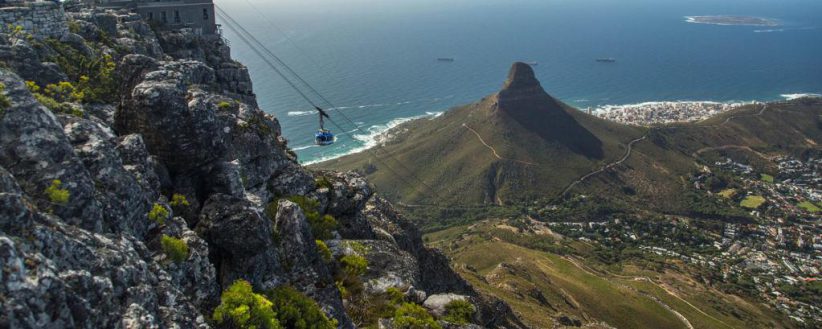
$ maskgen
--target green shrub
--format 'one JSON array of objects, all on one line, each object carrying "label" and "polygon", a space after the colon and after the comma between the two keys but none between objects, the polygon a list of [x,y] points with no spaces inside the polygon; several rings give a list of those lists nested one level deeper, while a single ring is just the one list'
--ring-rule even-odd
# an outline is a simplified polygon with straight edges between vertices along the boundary
[{"label": "green shrub", "polygon": [[322,240],[326,240],[331,239],[334,237],[332,232],[337,228],[338,224],[334,217],[330,215],[325,215],[321,216],[307,216],[308,222],[311,228],[314,237]]},{"label": "green shrub", "polygon": [[335,281],[335,285],[340,294],[343,299],[348,299],[351,295],[347,288],[345,286],[344,282],[340,281]]},{"label": "green shrub", "polygon": [[454,300],[445,305],[445,315],[443,319],[449,322],[462,325],[470,322],[475,310],[474,306],[470,302],[463,300]]},{"label": "green shrub", "polygon": [[270,219],[273,221],[275,218],[278,211],[279,202],[280,201],[276,199],[271,202],[267,204],[264,210],[265,215]]},{"label": "green shrub", "polygon": [[403,303],[404,295],[399,289],[393,287],[387,289],[384,293],[370,294],[363,294],[356,296],[351,296],[346,301],[345,306],[346,312],[352,320],[362,328],[372,328],[376,327],[379,319],[393,318],[397,308]]},{"label": "green shrub", "polygon": [[439,323],[434,320],[433,316],[428,313],[426,309],[418,305],[411,303],[403,303],[396,311],[393,318],[394,322],[394,327],[398,329],[440,329],[442,328]]},{"label": "green shrub", "polygon": [[325,262],[330,262],[332,259],[332,254],[328,246],[321,240],[315,240],[315,243],[320,254]]},{"label": "green shrub", "polygon": [[[38,102],[52,111],[52,112],[70,114],[75,116],[82,117],[84,112],[64,102],[60,102],[45,94],[41,93],[42,88],[32,81],[26,81],[26,85],[34,97]],[[57,85],[50,84],[50,93],[57,94],[67,97],[71,97],[65,95],[65,90],[55,86]]]},{"label": "green shrub", "polygon": [[321,188],[326,188],[330,190],[333,188],[333,185],[327,177],[321,176],[315,180],[315,184],[318,189]]},{"label": "green shrub", "polygon": [[276,317],[281,326],[292,329],[334,329],[337,325],[337,321],[327,317],[315,301],[306,296],[290,286],[281,286],[271,291],[266,294],[269,300],[273,301],[273,309],[276,314]]},{"label": "green shrub", "polygon": [[391,304],[398,305],[402,304],[404,300],[405,296],[403,292],[399,289],[395,287],[389,287],[385,292]]},{"label": "green shrub", "polygon": [[72,83],[66,81],[62,81],[56,84],[47,84],[43,90],[43,94],[51,98],[60,103],[67,102],[81,102],[85,98],[83,91],[77,89]]},{"label": "green shrub", "polygon": [[175,238],[164,234],[161,238],[161,246],[164,253],[171,259],[175,262],[180,262],[184,261],[188,258],[189,254],[189,248],[186,242],[181,239]]},{"label": "green shrub", "polygon": [[171,199],[170,205],[173,207],[177,207],[182,206],[186,207],[190,206],[190,204],[187,199],[185,195],[174,193],[172,196],[172,201]]},{"label": "green shrub", "polygon": [[160,225],[164,225],[166,220],[170,214],[168,210],[162,205],[158,203],[154,203],[152,208],[148,214],[148,218],[153,221]]},{"label": "green shrub", "polygon": [[342,269],[344,273],[347,277],[357,277],[365,273],[368,264],[367,260],[363,257],[358,255],[347,255],[342,257],[339,261]]},{"label": "green shrub", "polygon": [[58,64],[74,85],[76,90],[82,93],[82,99],[76,101],[87,103],[112,103],[118,100],[117,90],[120,78],[116,76],[116,63],[113,57],[107,54],[87,56],[76,49],[53,38],[44,39],[45,44],[54,50],[52,55],[47,60]]},{"label": "green shrub", "polygon": [[217,104],[218,109],[222,110],[226,110],[230,108],[232,104],[226,101],[222,101]]},{"label": "green shrub", "polygon": [[44,192],[51,203],[63,205],[67,204],[69,200],[70,196],[70,192],[66,189],[61,188],[62,184],[61,180],[56,179],[51,182],[50,186],[46,188]]},{"label": "green shrub", "polygon": [[297,195],[289,197],[289,200],[297,204],[302,209],[311,228],[313,234],[316,239],[327,240],[333,238],[332,232],[337,228],[338,224],[336,220],[331,215],[322,215],[318,212],[319,202],[310,198],[303,196]]},{"label": "green shrub", "polygon": [[70,20],[67,22],[67,26],[70,32],[76,34],[80,32],[81,28],[80,24],[75,20]]},{"label": "green shrub", "polygon": [[348,247],[352,248],[356,253],[363,256],[367,255],[371,248],[358,241],[347,241],[346,243]]},{"label": "green shrub", "polygon": [[0,118],[2,118],[3,114],[7,108],[11,106],[11,103],[8,97],[5,93],[6,88],[5,84],[0,83]]},{"label": "green shrub", "polygon": [[229,328],[270,329],[278,329],[282,328],[272,307],[274,304],[263,295],[254,293],[249,282],[242,280],[237,280],[222,293],[221,298],[221,303],[214,311],[212,318],[218,324]]}]

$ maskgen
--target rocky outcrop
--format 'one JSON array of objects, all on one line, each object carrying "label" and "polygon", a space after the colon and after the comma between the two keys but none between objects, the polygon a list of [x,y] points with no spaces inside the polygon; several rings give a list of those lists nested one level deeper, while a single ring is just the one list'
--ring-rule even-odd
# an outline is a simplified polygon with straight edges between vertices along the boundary
[{"label": "rocky outcrop", "polygon": [[[60,35],[62,43],[87,57],[112,56],[117,62],[119,101],[111,104],[65,103],[77,111],[49,110],[23,82],[52,83],[68,79],[64,69],[43,61],[54,52],[47,41],[34,48],[26,44],[25,38],[0,34],[0,58],[6,59],[10,69],[0,69],[0,79],[8,105],[0,109],[0,268],[0,327],[27,328],[54,327],[104,328],[160,327],[205,328],[215,324],[209,319],[223,289],[240,278],[249,281],[259,292],[288,284],[315,301],[344,328],[354,327],[335,282],[340,266],[319,252],[307,214],[316,212],[333,216],[339,224],[327,242],[336,257],[357,252],[348,245],[355,240],[368,249],[364,294],[382,294],[390,287],[401,288],[411,301],[422,303],[428,295],[451,293],[467,296],[480,307],[478,323],[493,327],[517,322],[508,309],[487,302],[451,270],[445,256],[423,245],[419,231],[373,191],[364,179],[355,173],[311,172],[301,167],[287,147],[277,120],[257,107],[246,68],[230,59],[222,40],[177,32],[154,33],[138,16],[124,12],[86,10],[70,13],[73,32]],[[304,209],[286,198],[295,195],[317,201],[318,209]],[[186,248],[174,254],[167,240],[180,241]]]}]

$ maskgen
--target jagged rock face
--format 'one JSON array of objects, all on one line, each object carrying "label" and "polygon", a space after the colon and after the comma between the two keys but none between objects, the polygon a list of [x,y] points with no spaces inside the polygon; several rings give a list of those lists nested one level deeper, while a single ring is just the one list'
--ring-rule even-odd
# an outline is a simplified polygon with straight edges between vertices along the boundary
[{"label": "jagged rock face", "polygon": [[[118,60],[120,100],[117,104],[74,104],[83,115],[56,114],[38,102],[24,84],[24,78],[53,83],[67,79],[57,66],[40,61],[52,48],[35,49],[17,39],[0,34],[0,54],[21,76],[0,68],[0,78],[10,105],[0,110],[0,268],[0,327],[24,328],[59,327],[96,328],[207,328],[222,289],[239,279],[249,280],[258,291],[289,284],[313,299],[344,328],[353,328],[333,279],[336,266],[321,259],[305,213],[295,203],[278,199],[299,194],[318,200],[321,212],[335,216],[342,225],[327,244],[341,247],[347,239],[359,239],[372,248],[366,277],[371,294],[382,292],[390,286],[407,288],[409,296],[421,303],[428,294],[453,293],[470,296],[479,304],[481,320],[493,327],[511,320],[510,310],[485,301],[450,269],[446,258],[422,244],[420,233],[385,201],[375,195],[364,179],[353,173],[322,172],[332,185],[318,189],[315,174],[300,166],[287,148],[277,120],[258,109],[246,68],[232,60],[221,40],[177,32],[157,36],[137,15],[121,12],[86,10],[71,14],[79,28],[61,39],[93,56],[108,52]],[[169,236],[181,240],[188,248],[188,253],[176,260],[167,255],[162,241]],[[45,190],[58,179],[70,198],[65,204],[49,196]],[[102,40],[116,35],[117,49],[88,49],[88,40]],[[277,203],[277,214],[264,214],[263,208],[272,201]],[[164,209],[166,214],[148,216],[154,208]]]},{"label": "jagged rock face", "polygon": [[[95,189],[90,174],[76,154],[57,117],[49,110],[35,101],[21,80],[10,72],[3,70],[0,74],[0,80],[6,87],[8,97],[15,106],[6,109],[0,122],[0,164],[18,179],[19,184],[41,209],[49,209],[69,223],[91,231],[102,232],[104,228],[103,216],[99,200],[95,199]],[[52,205],[42,192],[56,179],[62,180],[72,196],[73,203],[65,205]]]},{"label": "jagged rock face", "polygon": [[65,73],[61,72],[59,68],[56,64],[48,62],[43,62],[41,57],[31,46],[26,40],[16,39],[12,42],[5,36],[0,39],[0,60],[8,64],[11,69],[26,80],[34,81],[41,85],[67,80]]},{"label": "jagged rock face", "polygon": [[278,278],[277,274],[283,272],[274,242],[273,223],[261,213],[259,208],[246,200],[226,195],[217,194],[212,196],[206,201],[201,213],[201,217],[195,230],[212,246],[210,252],[212,260],[219,272],[222,287],[226,287],[238,279],[248,280],[254,286],[262,288],[270,282],[276,282]]}]

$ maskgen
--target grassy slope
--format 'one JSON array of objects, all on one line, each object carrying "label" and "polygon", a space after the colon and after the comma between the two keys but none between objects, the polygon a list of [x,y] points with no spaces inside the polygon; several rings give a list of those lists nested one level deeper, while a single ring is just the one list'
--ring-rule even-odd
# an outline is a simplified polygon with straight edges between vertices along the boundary
[{"label": "grassy slope", "polygon": [[[532,327],[551,327],[555,318],[564,314],[592,323],[601,321],[620,328],[682,328],[686,326],[677,315],[663,305],[684,316],[694,328],[711,328],[780,327],[779,315],[760,305],[707,288],[682,274],[668,271],[664,273],[651,272],[627,265],[620,273],[606,273],[588,268],[585,264],[555,254],[523,248],[494,237],[494,232],[502,227],[499,221],[491,220],[471,225],[456,227],[427,235],[430,244],[441,248],[451,257],[458,272],[482,292],[502,298]],[[570,242],[580,252],[585,252],[585,244]]]}]

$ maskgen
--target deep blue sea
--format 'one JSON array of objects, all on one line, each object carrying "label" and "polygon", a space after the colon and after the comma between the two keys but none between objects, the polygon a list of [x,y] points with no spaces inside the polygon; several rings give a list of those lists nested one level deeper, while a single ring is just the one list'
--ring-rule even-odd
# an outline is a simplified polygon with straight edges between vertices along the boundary
[{"label": "deep blue sea", "polygon": [[[327,147],[313,147],[313,134],[317,128],[317,117],[306,102],[227,28],[223,35],[231,41],[233,56],[249,67],[261,108],[279,118],[285,136],[303,163],[338,156],[372,145],[377,134],[408,118],[430,115],[477,100],[500,89],[512,61],[539,62],[534,68],[545,89],[556,98],[581,108],[659,101],[730,101],[777,100],[788,94],[822,93],[822,0],[719,0],[701,1],[641,0],[553,0],[531,1],[502,0],[233,0],[217,3],[354,122],[349,122],[333,109],[330,114],[338,126],[328,125],[339,136],[337,144]],[[763,17],[779,21],[779,27],[705,25],[686,22],[685,16],[730,15]],[[616,63],[597,63],[595,58],[615,57]],[[454,57],[454,62],[436,61],[440,57]]]}]

